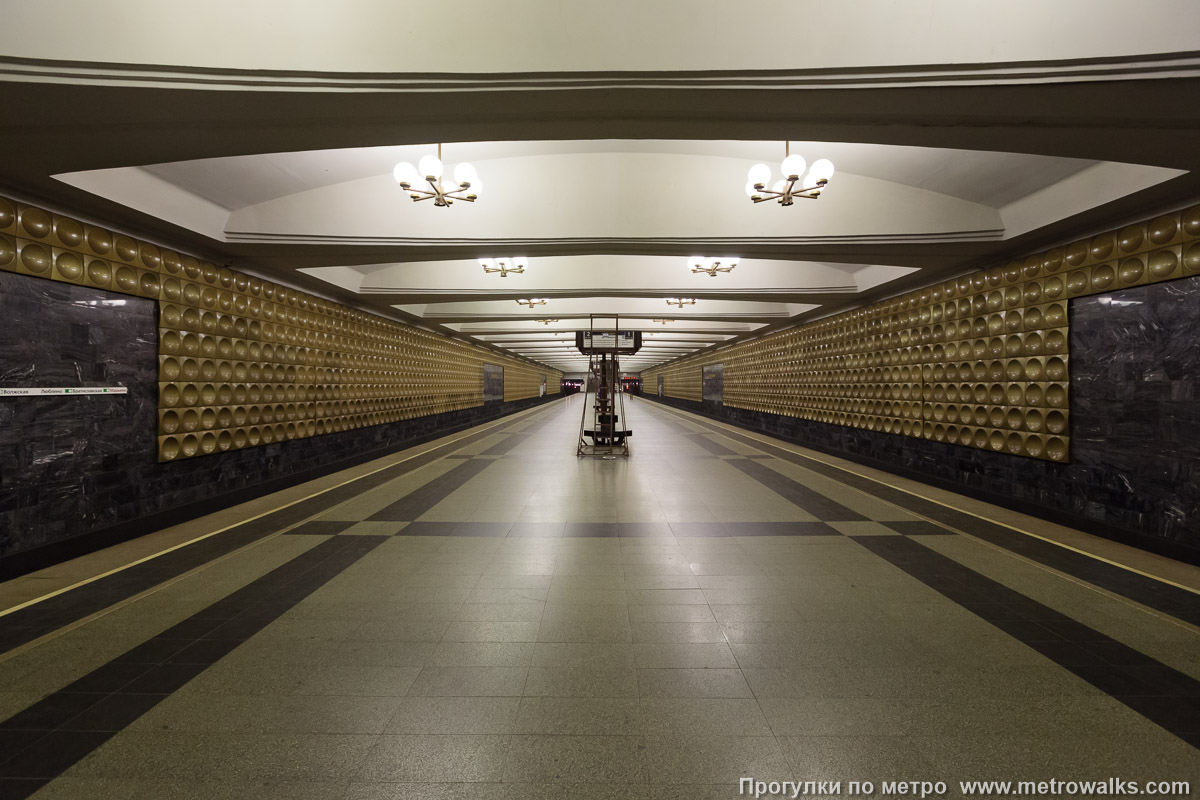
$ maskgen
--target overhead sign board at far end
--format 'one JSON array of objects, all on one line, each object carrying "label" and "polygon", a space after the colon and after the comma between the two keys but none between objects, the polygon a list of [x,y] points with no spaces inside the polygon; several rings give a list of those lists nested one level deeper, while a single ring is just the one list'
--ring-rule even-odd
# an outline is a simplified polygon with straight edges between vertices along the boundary
[{"label": "overhead sign board at far end", "polygon": [[631,353],[640,349],[642,339],[640,331],[615,331],[601,332],[583,331],[577,333],[577,346],[583,353],[598,352],[608,352]]}]

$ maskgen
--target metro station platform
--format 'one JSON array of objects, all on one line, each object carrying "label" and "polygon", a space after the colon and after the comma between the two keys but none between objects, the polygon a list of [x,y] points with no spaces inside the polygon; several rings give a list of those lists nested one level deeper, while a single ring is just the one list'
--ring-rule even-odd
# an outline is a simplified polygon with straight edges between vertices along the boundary
[{"label": "metro station platform", "polygon": [[1121,780],[1200,782],[1200,570],[635,398],[625,406],[634,435],[629,459],[578,459],[574,453],[583,397],[576,395],[13,581],[0,590],[0,798],[525,799],[687,800],[742,797],[739,781],[838,781],[845,797],[851,782],[906,781],[944,781],[947,797],[963,794],[959,781]]}]

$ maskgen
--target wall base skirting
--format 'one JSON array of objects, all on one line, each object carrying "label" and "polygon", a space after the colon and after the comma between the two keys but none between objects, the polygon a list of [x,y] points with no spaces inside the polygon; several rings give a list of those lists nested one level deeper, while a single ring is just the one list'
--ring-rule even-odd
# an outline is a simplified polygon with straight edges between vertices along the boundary
[{"label": "wall base skirting", "polygon": [[[978,500],[1187,563],[1200,565],[1200,550],[1172,540],[1122,527],[1053,507],[1005,495],[903,466],[886,460],[860,454],[786,433],[799,421],[808,426],[821,426],[836,434],[852,430],[845,427],[757,412],[710,403],[658,396],[652,391],[641,395],[648,399],[750,431],[904,478],[914,480],[936,488],[957,493]],[[919,449],[927,445],[952,446],[904,436],[903,444],[907,448]],[[859,436],[897,437],[893,434],[868,431],[854,431]]]},{"label": "wall base skirting", "polygon": [[[385,446],[219,494],[197,500],[169,509],[20,551],[0,555],[0,582],[41,569],[245,502],[443,437],[454,433],[562,398],[562,394],[550,394],[545,396],[487,405],[389,424],[393,428],[419,422],[428,432],[397,440]],[[318,442],[372,430],[361,428],[317,438],[277,444],[284,448],[302,442]]]}]

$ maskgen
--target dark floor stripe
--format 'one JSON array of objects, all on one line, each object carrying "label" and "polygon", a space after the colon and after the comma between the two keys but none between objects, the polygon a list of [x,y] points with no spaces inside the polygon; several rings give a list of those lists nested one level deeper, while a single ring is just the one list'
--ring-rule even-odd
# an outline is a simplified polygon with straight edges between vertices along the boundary
[{"label": "dark floor stripe", "polygon": [[855,541],[953,601],[997,627],[1175,735],[1197,747],[1196,734],[1200,734],[1200,682],[1100,632],[904,536],[853,536]]},{"label": "dark floor stripe", "polygon": [[701,424],[734,440],[793,463],[931,520],[970,534],[1003,548],[1194,625],[1200,625],[1200,595],[1130,571],[961,511],[913,495],[881,482],[733,431],[726,430],[701,419]]},{"label": "dark floor stripe", "polygon": [[821,493],[807,487],[795,480],[756,461],[747,459],[728,459],[725,463],[735,467],[821,521],[866,521],[868,517],[841,504]]},{"label": "dark floor stripe", "polygon": [[508,453],[517,446],[525,442],[528,434],[524,433],[506,433],[505,438],[486,449],[479,455],[504,455]]},{"label": "dark floor stripe", "polygon": [[25,797],[65,771],[206,669],[385,541],[380,537],[343,535],[329,539],[38,702],[0,724],[0,740],[9,745],[0,752],[0,797]]},{"label": "dark floor stripe", "polygon": [[509,522],[463,522],[419,521],[413,522],[401,529],[397,535],[402,536],[440,536],[505,538],[515,523]]},{"label": "dark floor stripe", "polygon": [[840,536],[844,534],[823,522],[781,521],[777,522],[670,522],[670,527],[675,536],[684,538],[699,537],[818,536]]},{"label": "dark floor stripe", "polygon": [[920,520],[915,521],[886,521],[881,524],[903,535],[911,536],[916,535],[956,535],[953,531],[931,522]]},{"label": "dark floor stripe", "polygon": [[157,557],[15,612],[0,617],[0,653],[11,650],[84,618],[263,538],[318,514],[354,497],[429,464],[449,453],[494,434],[488,429],[439,446],[375,473],[230,529],[188,546]]},{"label": "dark floor stripe", "polygon": [[711,439],[705,434],[688,434],[687,440],[699,446],[711,454],[716,455],[738,455],[736,452]]},{"label": "dark floor stripe", "polygon": [[286,533],[290,535],[338,535],[355,524],[354,522],[342,521],[313,520],[290,529]]},{"label": "dark floor stripe", "polygon": [[673,432],[689,435],[696,433],[693,429],[683,424],[677,420],[667,415],[655,415],[656,421]]},{"label": "dark floor stripe", "polygon": [[368,518],[373,521],[414,521],[450,495],[454,491],[494,463],[490,460],[471,460],[465,461],[413,491]]}]

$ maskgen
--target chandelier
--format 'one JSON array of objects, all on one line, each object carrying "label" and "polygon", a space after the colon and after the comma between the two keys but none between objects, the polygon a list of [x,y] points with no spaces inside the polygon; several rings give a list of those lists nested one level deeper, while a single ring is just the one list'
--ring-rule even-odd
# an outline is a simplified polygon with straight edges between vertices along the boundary
[{"label": "chandelier", "polygon": [[709,260],[702,256],[694,256],[688,261],[692,273],[705,273],[712,277],[716,277],[717,273],[721,272],[725,273],[730,272],[736,267],[739,261],[736,257],[727,259],[724,266],[721,261],[715,259]]},{"label": "chandelier", "polygon": [[679,298],[666,298],[667,305],[673,305],[678,306],[681,308],[685,305],[693,305],[697,302],[695,298]]},{"label": "chandelier", "polygon": [[802,156],[790,154],[790,142],[785,142],[785,158],[781,164],[783,178],[777,181],[769,189],[765,188],[772,177],[770,167],[761,163],[750,168],[745,189],[746,193],[755,204],[775,199],[783,206],[793,205],[794,198],[817,199],[834,173],[834,165],[827,159],[820,159],[812,164],[802,182],[799,175],[804,174],[806,163]]},{"label": "chandelier", "polygon": [[[433,198],[436,207],[448,207],[457,199],[474,202],[482,191],[482,182],[479,178],[474,167],[469,162],[462,162],[456,165],[453,171],[453,178],[458,188],[446,188],[442,182],[444,168],[441,160],[442,146],[439,142],[437,156],[429,155],[423,156],[415,168],[410,162],[400,162],[394,169],[393,176],[402,189],[409,192],[411,199],[416,202]],[[414,187],[423,183],[428,184],[428,189]]]},{"label": "chandelier", "polygon": [[659,323],[664,325],[668,323],[672,323],[676,320],[672,319],[653,319],[652,322]]},{"label": "chandelier", "polygon": [[503,258],[495,259],[487,258],[478,260],[485,273],[499,273],[502,278],[507,276],[507,274],[523,274],[527,265],[527,259],[524,257],[517,257],[513,258]]},{"label": "chandelier", "polygon": [[[547,325],[559,321],[559,318],[544,318],[540,319],[534,320],[535,322],[540,323]],[[559,335],[557,332],[555,335]]]},{"label": "chandelier", "polygon": [[529,298],[525,299],[517,299],[516,302],[520,305],[527,306],[531,308],[538,305],[542,305],[548,303],[548,298]]}]

